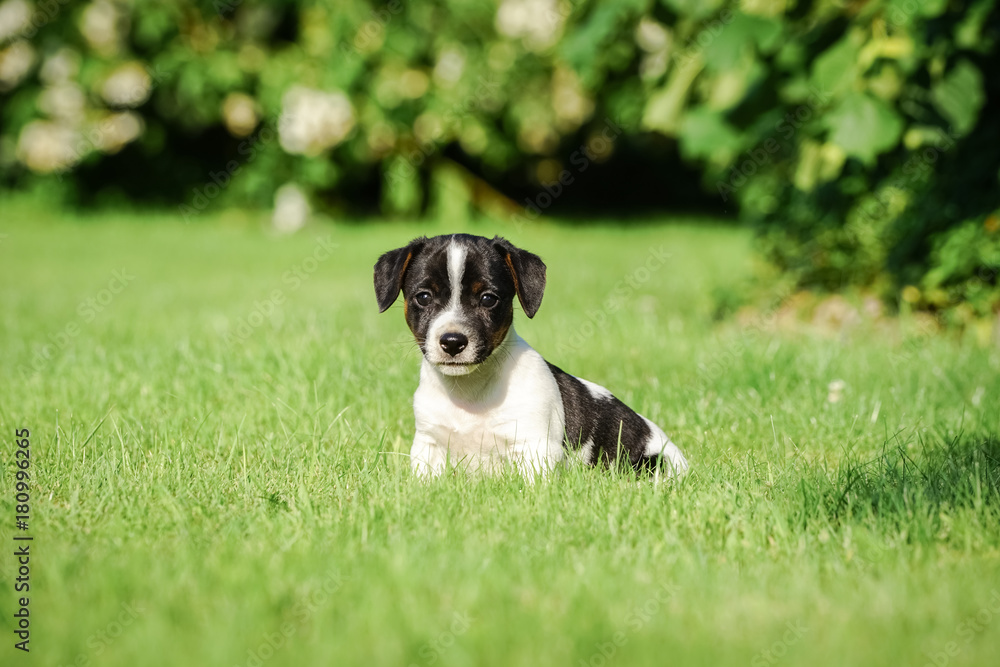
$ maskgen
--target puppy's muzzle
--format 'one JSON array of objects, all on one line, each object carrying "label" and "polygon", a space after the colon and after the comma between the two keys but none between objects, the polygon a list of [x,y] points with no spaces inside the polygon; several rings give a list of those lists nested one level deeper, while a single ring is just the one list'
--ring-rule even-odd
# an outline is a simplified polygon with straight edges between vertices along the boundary
[{"label": "puppy's muzzle", "polygon": [[455,357],[468,347],[468,339],[466,335],[459,333],[446,333],[441,336],[439,343],[443,351],[450,356]]}]

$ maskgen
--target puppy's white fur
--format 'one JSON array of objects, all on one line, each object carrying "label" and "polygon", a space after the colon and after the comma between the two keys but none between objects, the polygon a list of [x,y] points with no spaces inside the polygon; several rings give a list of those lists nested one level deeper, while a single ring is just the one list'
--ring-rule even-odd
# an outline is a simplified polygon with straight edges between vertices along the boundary
[{"label": "puppy's white fur", "polygon": [[[566,457],[564,445],[566,417],[558,383],[543,357],[522,339],[511,326],[502,342],[484,362],[473,364],[476,334],[464,319],[461,297],[467,249],[452,240],[447,249],[447,272],[450,290],[449,304],[428,327],[419,385],[414,397],[416,430],[411,453],[411,466],[419,475],[438,476],[451,464],[473,471],[493,472],[510,465],[526,477],[547,473]],[[689,466],[680,450],[657,425],[642,416],[650,431],[643,453],[652,457],[662,456],[670,476],[682,473]],[[447,332],[464,334],[470,339],[467,348],[456,355],[447,354],[435,343]],[[599,385],[577,378],[594,398],[613,399],[611,392]],[[581,445],[580,459],[591,462],[595,443],[588,441]]]},{"label": "puppy's white fur", "polygon": [[441,366],[424,359],[421,368],[420,382],[414,397],[416,432],[411,453],[412,467],[420,474],[439,475],[448,464],[466,467],[471,470],[494,471],[508,464],[514,465],[522,474],[545,473],[562,459],[565,422],[562,401],[557,384],[541,355],[527,344],[511,327],[502,343],[487,360],[466,375],[458,377],[443,373]]},{"label": "puppy's white fur", "polygon": [[429,360],[436,364],[442,374],[457,376],[466,375],[476,370],[477,366],[468,363],[474,352],[474,345],[470,345],[461,353],[453,357],[447,354],[435,343],[447,332],[469,333],[462,321],[463,317],[461,305],[462,282],[467,254],[466,249],[459,244],[451,243],[447,251],[447,268],[451,292],[448,305],[438,316],[429,327],[426,340],[431,342],[426,347],[425,364]]}]

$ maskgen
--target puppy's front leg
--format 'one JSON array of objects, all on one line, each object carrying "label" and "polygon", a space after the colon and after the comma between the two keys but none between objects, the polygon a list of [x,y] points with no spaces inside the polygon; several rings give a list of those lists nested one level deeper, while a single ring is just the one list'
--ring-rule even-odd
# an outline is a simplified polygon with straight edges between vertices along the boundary
[{"label": "puppy's front leg", "polygon": [[563,458],[563,452],[561,442],[551,443],[547,437],[532,441],[520,442],[511,449],[511,457],[519,473],[526,479],[533,479],[537,477],[546,478],[559,464]]},{"label": "puppy's front leg", "polygon": [[444,449],[439,447],[431,437],[418,431],[415,435],[410,454],[412,471],[421,477],[425,478],[438,476],[444,472],[447,458]]}]

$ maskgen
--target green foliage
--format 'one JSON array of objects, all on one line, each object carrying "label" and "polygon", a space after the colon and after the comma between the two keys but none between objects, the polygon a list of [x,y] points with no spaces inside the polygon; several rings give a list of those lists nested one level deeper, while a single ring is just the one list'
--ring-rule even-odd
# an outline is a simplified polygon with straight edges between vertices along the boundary
[{"label": "green foliage", "polygon": [[829,133],[829,142],[843,150],[846,156],[856,158],[866,165],[873,165],[877,156],[897,145],[903,129],[903,122],[890,106],[866,93],[852,93],[841,99],[839,105],[826,114],[825,119]]},{"label": "green foliage", "polygon": [[[456,160],[493,185],[514,182],[533,192],[554,181],[574,150],[597,137],[609,118],[625,128],[621,141],[641,150],[651,132],[676,142],[677,155],[702,169],[705,187],[759,228],[764,252],[806,286],[879,285],[890,293],[922,284],[949,229],[982,223],[1000,208],[1000,156],[983,148],[1000,143],[997,78],[1000,13],[996,0],[842,2],[838,0],[687,1],[445,0],[436,3],[316,0],[176,0],[94,0],[85,4],[39,3],[28,24],[0,30],[0,155],[0,183],[21,186],[38,174],[57,174],[83,196],[106,190],[148,194],[201,211],[215,202],[268,205],[277,187],[293,181],[325,205],[377,203],[383,213],[409,216],[473,199],[470,180],[439,176]],[[232,164],[231,179],[212,197],[213,175]]]},{"label": "green foliage", "polygon": [[963,59],[957,62],[949,73],[931,87],[931,98],[936,108],[960,136],[968,133],[975,125],[979,117],[979,113],[984,103],[983,78],[979,70],[967,60]]},{"label": "green foliage", "polygon": [[[895,300],[907,285],[910,305],[948,312],[944,320],[970,323],[972,316],[991,320],[999,309],[995,257],[987,250],[997,244],[995,217],[1000,205],[1000,154],[987,148],[1000,139],[996,86],[983,75],[997,66],[998,11],[994,2],[960,3],[870,2],[862,8],[844,5],[838,11],[822,2],[803,7],[785,28],[795,41],[790,53],[773,60],[770,79],[780,102],[777,146],[760,159],[772,133],[754,131],[761,113],[730,114],[744,139],[744,154],[710,174],[723,196],[738,199],[744,216],[756,224],[765,254],[780,267],[792,272],[801,286],[837,289],[850,284],[873,289]],[[721,132],[714,134],[719,148],[731,140]],[[939,287],[946,275],[949,289]]]},{"label": "green foliage", "polygon": [[951,316],[961,324],[969,324],[973,319],[991,317],[1000,301],[1000,282],[997,275],[1000,270],[1000,238],[997,228],[1000,224],[996,216],[991,216],[983,226],[974,222],[967,222],[935,237],[928,269],[920,282],[921,296],[917,304],[937,308],[958,304]]}]

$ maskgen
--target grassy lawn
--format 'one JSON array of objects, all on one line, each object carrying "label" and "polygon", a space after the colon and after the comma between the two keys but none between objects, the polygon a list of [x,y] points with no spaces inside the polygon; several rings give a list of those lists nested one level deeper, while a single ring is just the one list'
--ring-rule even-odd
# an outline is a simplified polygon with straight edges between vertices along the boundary
[{"label": "grassy lawn", "polygon": [[[410,476],[407,459],[419,360],[398,304],[380,317],[370,280],[376,255],[416,236],[457,230],[423,224],[316,225],[291,238],[274,238],[251,219],[234,213],[181,225],[173,215],[61,217],[17,202],[5,203],[0,228],[0,421],[4,469],[0,484],[3,665],[629,665],[994,665],[1000,649],[1000,352],[943,337],[923,337],[905,324],[864,324],[847,335],[771,331],[768,316],[714,323],[712,293],[745,283],[752,272],[749,236],[732,228],[677,222],[669,227],[469,227],[469,233],[500,234],[542,255],[549,267],[549,289],[534,321],[515,315],[519,333],[554,364],[603,385],[664,428],[688,455],[693,471],[680,485],[656,487],[607,472],[572,468],[544,483],[451,477],[424,484]],[[31,536],[31,658],[14,649],[14,431],[29,428],[33,478],[30,530]],[[663,269],[643,269],[652,253],[670,253]]]}]

